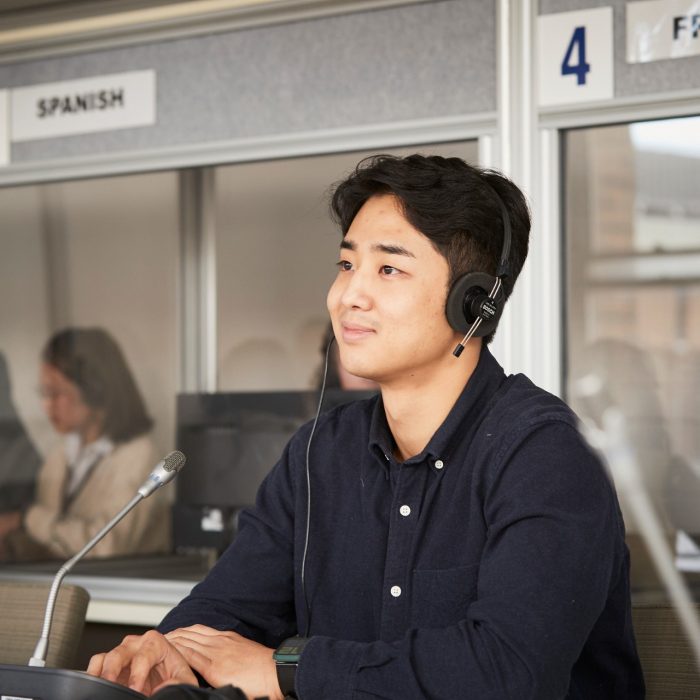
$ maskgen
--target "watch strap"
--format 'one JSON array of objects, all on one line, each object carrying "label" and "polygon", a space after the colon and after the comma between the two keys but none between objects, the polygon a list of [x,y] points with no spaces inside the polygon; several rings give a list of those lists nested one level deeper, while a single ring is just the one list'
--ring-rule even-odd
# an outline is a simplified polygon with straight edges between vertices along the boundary
[{"label": "watch strap", "polygon": [[277,663],[276,666],[278,682],[281,690],[285,699],[297,699],[295,684],[297,665],[296,663],[291,664],[287,663]]},{"label": "watch strap", "polygon": [[275,651],[273,655],[276,665],[278,682],[281,690],[285,698],[290,698],[294,699],[298,698],[295,685],[297,666],[303,650],[309,640],[309,638],[295,636],[284,640]]}]

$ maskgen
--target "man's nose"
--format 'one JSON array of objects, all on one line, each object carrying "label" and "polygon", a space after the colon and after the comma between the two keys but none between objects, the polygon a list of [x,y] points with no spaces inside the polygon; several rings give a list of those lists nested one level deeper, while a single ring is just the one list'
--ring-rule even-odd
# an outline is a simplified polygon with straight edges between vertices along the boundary
[{"label": "man's nose", "polygon": [[354,271],[349,277],[348,282],[343,290],[341,297],[341,301],[344,306],[348,308],[361,308],[363,309],[371,307],[371,288],[369,282],[367,271],[360,268]]}]

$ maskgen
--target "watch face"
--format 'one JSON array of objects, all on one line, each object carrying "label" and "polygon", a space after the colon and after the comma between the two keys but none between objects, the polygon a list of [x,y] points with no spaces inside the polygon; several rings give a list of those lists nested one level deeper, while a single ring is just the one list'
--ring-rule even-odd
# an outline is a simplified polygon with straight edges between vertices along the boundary
[{"label": "watch face", "polygon": [[283,663],[298,663],[302,651],[308,640],[307,638],[295,637],[284,640],[274,653],[273,657],[276,662]]}]

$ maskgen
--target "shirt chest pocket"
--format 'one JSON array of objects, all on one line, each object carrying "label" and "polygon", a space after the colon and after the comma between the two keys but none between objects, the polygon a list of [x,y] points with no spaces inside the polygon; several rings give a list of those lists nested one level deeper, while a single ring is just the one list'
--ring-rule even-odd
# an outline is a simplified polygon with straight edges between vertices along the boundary
[{"label": "shirt chest pocket", "polygon": [[411,626],[427,628],[442,628],[456,623],[465,618],[469,606],[476,596],[479,564],[446,569],[414,570],[412,584]]}]

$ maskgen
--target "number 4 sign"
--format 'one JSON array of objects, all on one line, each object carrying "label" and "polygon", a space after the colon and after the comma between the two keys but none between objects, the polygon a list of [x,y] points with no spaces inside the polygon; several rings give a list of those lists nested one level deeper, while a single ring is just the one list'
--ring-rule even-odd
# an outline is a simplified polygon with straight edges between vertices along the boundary
[{"label": "number 4 sign", "polygon": [[544,15],[538,18],[538,61],[539,105],[544,106],[603,100],[613,98],[613,13],[610,7]]}]

